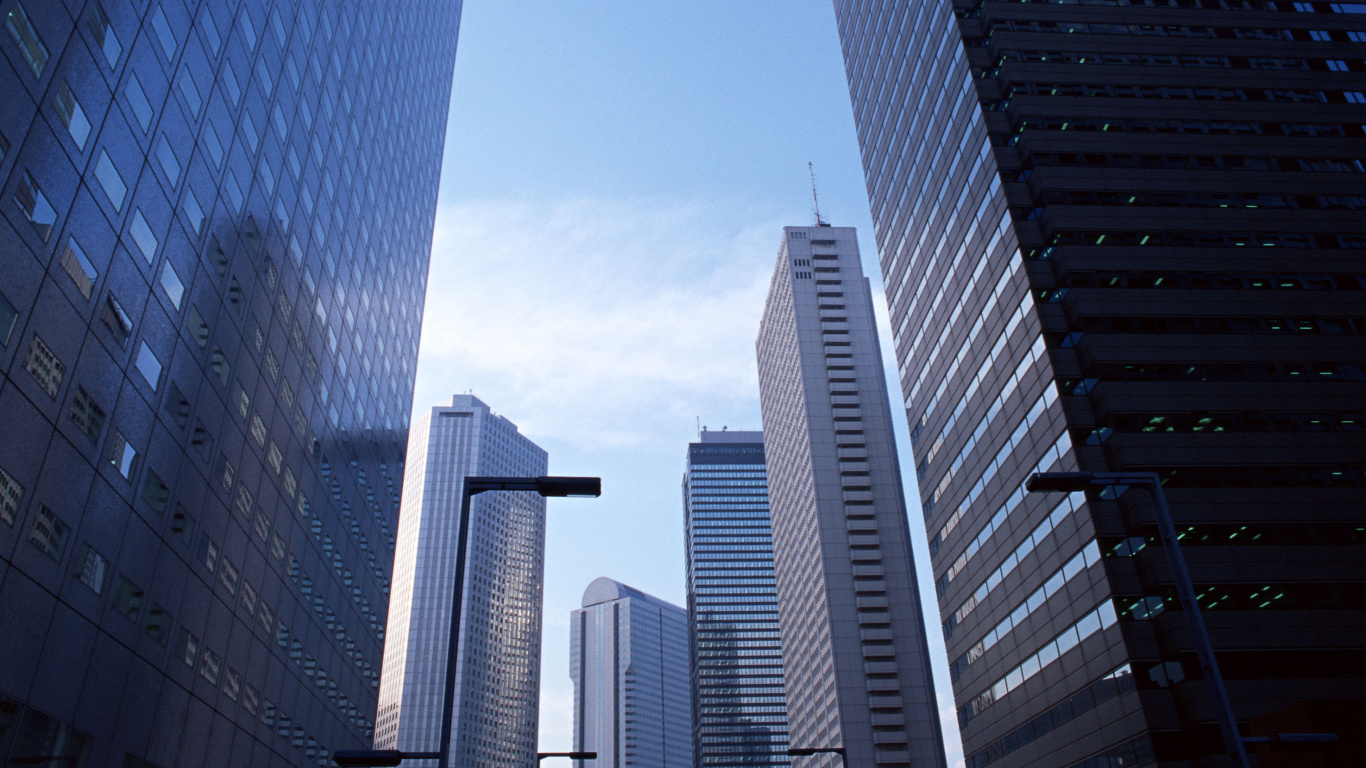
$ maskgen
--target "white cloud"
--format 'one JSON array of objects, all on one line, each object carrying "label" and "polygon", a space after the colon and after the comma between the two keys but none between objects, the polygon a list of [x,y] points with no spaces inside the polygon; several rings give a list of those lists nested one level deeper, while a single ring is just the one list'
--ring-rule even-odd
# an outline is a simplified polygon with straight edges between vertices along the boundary
[{"label": "white cloud", "polygon": [[509,414],[525,432],[613,447],[648,443],[664,422],[690,421],[703,401],[753,400],[757,391],[753,345],[782,226],[774,222],[726,226],[740,217],[715,205],[581,199],[542,204],[494,201],[443,206],[438,212],[427,296],[415,407],[421,409],[445,400],[455,391],[484,392],[497,411]]}]

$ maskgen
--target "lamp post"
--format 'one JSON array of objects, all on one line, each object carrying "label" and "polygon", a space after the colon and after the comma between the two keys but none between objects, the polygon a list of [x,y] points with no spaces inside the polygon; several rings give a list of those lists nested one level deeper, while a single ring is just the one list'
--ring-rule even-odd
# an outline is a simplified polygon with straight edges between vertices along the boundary
[{"label": "lamp post", "polygon": [[467,476],[464,480],[460,515],[458,526],[453,595],[442,714],[442,731],[438,752],[404,752],[397,750],[372,750],[338,751],[334,758],[338,766],[398,766],[403,759],[438,759],[438,768],[449,768],[459,634],[472,496],[489,491],[514,491],[535,492],[544,497],[599,497],[601,492],[601,478],[552,476],[532,477],[499,477]]},{"label": "lamp post", "polygon": [[787,751],[788,756],[797,757],[811,756],[816,754],[829,753],[836,754],[840,757],[841,765],[847,766],[845,751],[844,747],[814,748],[790,747]]},{"label": "lamp post", "polygon": [[1210,690],[1227,753],[1238,768],[1249,768],[1248,757],[1201,613],[1191,578],[1182,554],[1174,523],[1163,492],[1160,479],[1155,472],[1103,473],[1081,472],[1047,472],[1033,474],[1025,483],[1028,492],[1076,492],[1091,488],[1119,485],[1142,487],[1147,491],[1154,504],[1158,532],[1176,583],[1175,588],[1194,642],[1196,656]]},{"label": "lamp post", "polygon": [[594,751],[572,751],[568,752],[537,752],[537,758],[538,762],[550,757],[565,757],[574,760],[595,760],[598,754]]}]

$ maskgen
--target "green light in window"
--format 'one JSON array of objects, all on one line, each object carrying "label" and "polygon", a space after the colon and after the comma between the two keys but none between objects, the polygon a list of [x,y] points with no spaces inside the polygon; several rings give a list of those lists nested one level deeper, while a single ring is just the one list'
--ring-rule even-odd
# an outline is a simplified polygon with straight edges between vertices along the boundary
[{"label": "green light in window", "polygon": [[[1165,278],[1159,277],[1154,280],[1154,287],[1157,287],[1161,285],[1164,279]],[[1143,237],[1143,242],[1146,242],[1147,236]]]},{"label": "green light in window", "polygon": [[1095,244],[1100,245],[1098,244],[1102,244],[1106,237],[1106,235],[1102,234],[1097,239]]},{"label": "green light in window", "polygon": [[1136,196],[1131,196],[1128,201],[1129,204],[1133,204],[1136,200]]},{"label": "green light in window", "polygon": [[1108,131],[1109,125],[1108,123],[1107,123],[1103,125],[1102,129],[1103,133],[1104,131]]}]

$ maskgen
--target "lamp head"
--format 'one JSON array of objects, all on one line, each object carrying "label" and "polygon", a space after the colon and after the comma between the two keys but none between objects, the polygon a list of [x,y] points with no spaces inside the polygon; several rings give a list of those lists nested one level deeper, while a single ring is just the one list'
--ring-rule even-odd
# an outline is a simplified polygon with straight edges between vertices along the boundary
[{"label": "lamp head", "polygon": [[1045,472],[1032,475],[1026,482],[1026,490],[1033,493],[1046,492],[1064,492],[1068,493],[1086,490],[1091,487],[1094,475],[1090,472]]},{"label": "lamp head", "polygon": [[599,497],[601,493],[601,479],[597,477],[579,477],[546,476],[536,478],[536,490],[542,497]]}]

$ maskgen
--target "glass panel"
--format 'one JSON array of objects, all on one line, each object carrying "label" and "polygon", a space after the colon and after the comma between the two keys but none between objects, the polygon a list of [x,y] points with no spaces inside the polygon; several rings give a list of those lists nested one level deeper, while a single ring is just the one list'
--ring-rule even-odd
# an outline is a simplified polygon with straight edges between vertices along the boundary
[{"label": "glass panel", "polygon": [[49,239],[56,221],[56,212],[26,170],[19,184],[16,188],[14,200],[45,243]]},{"label": "glass panel", "polygon": [[121,54],[121,46],[102,7],[96,3],[88,20],[88,26],[111,68],[115,67]]},{"label": "glass panel", "polygon": [[0,468],[0,519],[9,525],[13,525],[22,495],[23,489],[11,475]]},{"label": "glass panel", "polygon": [[109,562],[87,544],[84,544],[76,565],[76,576],[79,581],[87,586],[97,595],[102,594],[103,585]]},{"label": "glass panel", "polygon": [[128,231],[149,265],[155,257],[158,242],[150,227],[146,221],[139,208],[134,214]]},{"label": "glass panel", "polygon": [[48,395],[55,398],[65,373],[65,367],[45,343],[35,334],[27,356],[25,360],[25,368],[34,378]]},{"label": "glass panel", "polygon": [[98,277],[98,273],[73,237],[69,238],[61,258],[61,265],[83,296],[88,299],[91,297],[94,283]]},{"label": "glass panel", "polygon": [[49,57],[48,51],[39,38],[36,31],[31,24],[22,4],[16,2],[6,15],[5,26],[18,45],[36,78],[41,78],[44,69]]},{"label": "glass panel", "polygon": [[101,312],[101,320],[111,333],[114,339],[120,347],[124,346],[131,333],[132,327],[131,320],[115,297],[111,292],[107,297]]},{"label": "glass panel", "polygon": [[144,134],[150,129],[154,111],[136,75],[130,74],[125,91],[132,108]]},{"label": "glass panel", "polygon": [[58,89],[54,104],[59,117],[79,149],[83,150],[90,132],[91,126],[85,114],[74,96],[67,82],[63,81]]},{"label": "glass panel", "polygon": [[0,295],[0,346],[8,346],[12,333],[13,329],[17,323],[17,311],[3,295]]},{"label": "glass panel", "polygon": [[158,389],[159,382],[163,367],[161,363],[145,342],[141,342],[135,366],[154,391]]},{"label": "glass panel", "polygon": [[168,259],[163,268],[160,283],[168,298],[177,310],[180,310],[184,292],[184,286]]},{"label": "glass panel", "polygon": [[29,542],[54,560],[60,562],[64,551],[64,547],[69,533],[69,528],[46,506],[39,504],[29,536]]},{"label": "glass panel", "polygon": [[159,5],[152,15],[152,27],[168,60],[174,60],[178,43],[163,12]]},{"label": "glass panel", "polygon": [[100,159],[96,166],[95,175],[116,211],[120,210],[126,194],[126,185],[106,152],[102,151]]},{"label": "glass panel", "polygon": [[181,169],[180,164],[169,144],[163,136],[158,145],[156,155],[160,165],[173,187],[177,185]]}]

